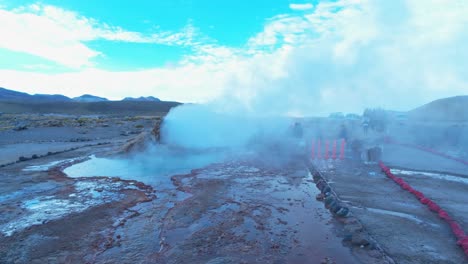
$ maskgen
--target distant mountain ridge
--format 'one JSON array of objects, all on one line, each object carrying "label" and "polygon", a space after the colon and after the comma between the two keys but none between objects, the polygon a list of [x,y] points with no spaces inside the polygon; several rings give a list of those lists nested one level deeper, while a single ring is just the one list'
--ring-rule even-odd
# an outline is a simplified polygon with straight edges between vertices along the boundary
[{"label": "distant mountain ridge", "polygon": [[148,101],[157,102],[161,101],[161,100],[152,96],[142,97],[144,96],[136,98],[129,97],[125,97],[122,101]]},{"label": "distant mountain ridge", "polygon": [[[37,103],[45,102],[106,102],[111,100],[106,98],[87,94],[82,95],[78,97],[70,98],[66,96],[58,94],[51,95],[45,94],[36,94],[32,95],[27,93],[15,91],[0,87],[0,101],[26,102],[39,102]],[[161,102],[161,100],[155,97],[151,96],[144,97],[142,96],[137,98],[127,97],[121,100],[122,101],[150,102]]]},{"label": "distant mountain ridge", "polygon": [[106,98],[95,96],[89,94],[85,94],[78,97],[74,97],[73,100],[79,102],[97,102],[110,101]]},{"label": "distant mountain ridge", "polygon": [[32,95],[26,93],[9,90],[4,88],[0,88],[0,113],[18,114],[23,113],[48,114],[52,113],[57,114],[86,115],[109,115],[120,116],[143,115],[147,116],[158,115],[164,115],[172,108],[182,104],[178,102],[162,101],[153,97],[149,97],[133,98],[125,100],[115,101],[111,101],[105,98],[86,94],[72,99],[62,95],[44,95],[40,94]]},{"label": "distant mountain ridge", "polygon": [[39,94],[31,95],[26,93],[10,90],[3,88],[0,87],[0,101],[21,101],[36,102],[34,101],[41,102],[64,102],[71,101],[73,100],[65,96],[56,94],[54,95],[43,94]]}]

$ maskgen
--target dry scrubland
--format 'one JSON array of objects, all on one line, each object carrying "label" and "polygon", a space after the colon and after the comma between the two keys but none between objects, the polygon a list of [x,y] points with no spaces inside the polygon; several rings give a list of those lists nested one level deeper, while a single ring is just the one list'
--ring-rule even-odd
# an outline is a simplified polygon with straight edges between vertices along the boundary
[{"label": "dry scrubland", "polygon": [[78,115],[100,115],[123,116],[156,116],[163,115],[168,112],[171,108],[181,104],[176,102],[167,102],[163,101],[159,102],[123,101],[91,102],[16,102],[0,101],[0,113],[5,113],[20,114],[24,113],[45,114],[49,114],[53,113],[57,114]]},{"label": "dry scrubland", "polygon": [[38,114],[7,114],[5,113],[0,116],[0,145],[2,150],[2,154],[0,160],[0,165],[3,165],[53,153],[77,148],[82,146],[100,144],[112,142],[125,142],[135,136],[145,131],[152,130],[154,126],[161,118],[161,116],[116,116],[94,115]]}]

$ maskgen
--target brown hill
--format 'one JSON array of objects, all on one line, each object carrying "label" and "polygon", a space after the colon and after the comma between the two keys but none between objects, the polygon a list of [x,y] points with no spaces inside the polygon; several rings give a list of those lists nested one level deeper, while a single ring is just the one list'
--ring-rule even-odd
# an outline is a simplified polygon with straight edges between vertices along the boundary
[{"label": "brown hill", "polygon": [[436,100],[417,108],[408,112],[408,115],[410,119],[421,121],[450,121],[454,122],[463,121],[468,121],[468,96],[457,96],[441,99]]}]

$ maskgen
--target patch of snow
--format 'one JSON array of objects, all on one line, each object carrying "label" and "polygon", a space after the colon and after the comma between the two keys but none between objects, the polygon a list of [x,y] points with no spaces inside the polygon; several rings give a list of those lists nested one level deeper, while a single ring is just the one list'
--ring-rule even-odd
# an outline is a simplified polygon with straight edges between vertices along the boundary
[{"label": "patch of snow", "polygon": [[62,218],[73,213],[80,213],[91,207],[111,202],[121,198],[121,194],[113,191],[114,189],[119,188],[122,183],[118,182],[112,183],[105,183],[84,181],[75,183],[76,194],[69,195],[67,199],[58,198],[54,196],[39,196],[29,200],[23,201],[21,205],[24,215],[0,226],[0,232],[7,236],[11,236],[16,232],[21,231],[35,225],[40,225],[46,222]]},{"label": "patch of snow", "polygon": [[48,171],[50,169],[57,166],[62,165],[66,163],[73,162],[81,158],[73,158],[71,159],[61,160],[55,161],[48,163],[40,165],[29,166],[23,169],[23,171],[34,172]]},{"label": "patch of snow", "polygon": [[366,207],[365,210],[369,210],[368,211],[380,214],[384,214],[398,217],[410,220],[415,222],[419,224],[428,225],[432,226],[433,227],[439,227],[439,225],[425,221],[422,220],[413,215],[405,213],[387,210],[382,209],[372,208]]},{"label": "patch of snow", "polygon": [[411,176],[422,176],[429,177],[435,179],[451,181],[461,183],[468,184],[468,178],[466,178],[458,176],[451,175],[438,173],[433,173],[418,171],[414,171],[395,169],[391,169],[391,172],[394,174],[406,175]]}]

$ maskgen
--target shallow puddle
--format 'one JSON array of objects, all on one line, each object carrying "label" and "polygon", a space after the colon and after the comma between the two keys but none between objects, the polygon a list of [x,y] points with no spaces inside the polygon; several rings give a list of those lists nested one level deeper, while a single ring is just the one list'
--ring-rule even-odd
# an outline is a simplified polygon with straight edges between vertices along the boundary
[{"label": "shallow puddle", "polygon": [[138,155],[126,158],[99,158],[92,155],[89,160],[76,164],[65,169],[64,173],[73,178],[82,177],[90,177],[99,176],[118,177],[125,180],[134,180],[139,181],[157,188],[172,186],[170,178],[173,175],[190,173],[194,169],[201,168],[213,163],[218,162],[223,160],[225,154],[216,152],[202,153],[177,152],[161,147],[156,150],[149,151],[143,154]]}]

